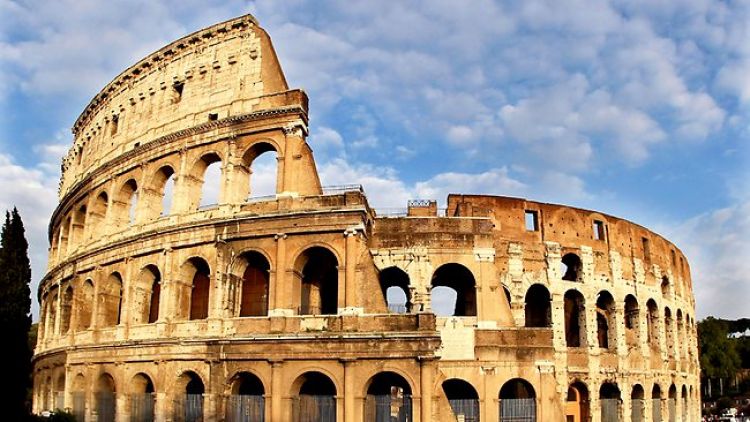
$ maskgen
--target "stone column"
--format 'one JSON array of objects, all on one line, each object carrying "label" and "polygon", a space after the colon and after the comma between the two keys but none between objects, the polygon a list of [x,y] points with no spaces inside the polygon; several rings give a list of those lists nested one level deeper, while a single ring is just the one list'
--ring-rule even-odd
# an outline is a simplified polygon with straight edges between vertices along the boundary
[{"label": "stone column", "polygon": [[551,314],[553,334],[553,343],[555,350],[561,351],[565,351],[567,347],[566,340],[566,335],[564,301],[564,294],[554,292],[556,293],[551,293]]},{"label": "stone column", "polygon": [[358,232],[362,228],[355,226],[346,229],[344,233],[345,238],[345,266],[344,299],[344,307],[343,314],[361,314],[362,310],[358,299],[358,289],[356,277]]},{"label": "stone column", "polygon": [[344,370],[344,422],[356,422],[357,420],[356,416],[355,385],[355,373],[353,366],[356,360],[352,359],[343,359],[341,360]]},{"label": "stone column", "polygon": [[283,420],[283,403],[282,398],[284,385],[282,379],[282,373],[283,361],[271,361],[271,413],[270,421],[279,421]]},{"label": "stone column", "polygon": [[624,317],[624,305],[620,302],[616,302],[614,312],[614,327],[610,327],[610,330],[615,330],[616,340],[616,353],[620,356],[626,356],[628,351],[628,347],[626,343],[625,330],[626,332]]},{"label": "stone column", "polygon": [[56,337],[60,338],[61,334],[61,328],[62,306],[61,305],[63,292],[61,282],[57,281],[55,284],[57,287],[57,294],[56,301],[54,305],[56,310],[56,316],[54,322],[54,326],[53,331]]},{"label": "stone column", "polygon": [[420,422],[432,422],[433,383],[434,381],[434,357],[425,357],[420,359],[420,381],[421,409]]},{"label": "stone column", "polygon": [[286,257],[286,243],[287,235],[283,233],[275,234],[276,246],[275,281],[269,285],[269,303],[272,309],[268,312],[270,316],[276,316],[291,315],[294,313],[289,296],[291,295],[292,290],[288,285]]}]

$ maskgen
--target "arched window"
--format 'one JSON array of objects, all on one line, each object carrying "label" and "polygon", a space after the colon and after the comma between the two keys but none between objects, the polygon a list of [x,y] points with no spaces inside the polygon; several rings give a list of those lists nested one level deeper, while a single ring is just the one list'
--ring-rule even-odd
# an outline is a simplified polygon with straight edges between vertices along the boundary
[{"label": "arched window", "polygon": [[676,387],[673,383],[669,388],[668,395],[667,406],[669,414],[669,421],[676,421],[678,413],[677,410],[677,391]]},{"label": "arched window", "polygon": [[210,269],[206,261],[200,258],[195,257],[190,259],[183,266],[182,273],[184,278],[189,281],[189,294],[187,295],[189,299],[189,320],[195,320],[206,319],[209,313],[210,285]]},{"label": "arched window", "polygon": [[122,278],[118,272],[113,272],[106,280],[103,284],[100,290],[99,309],[99,319],[101,327],[108,327],[120,324],[122,296]]},{"label": "arched window", "polygon": [[647,321],[648,341],[652,349],[653,350],[658,349],[659,345],[659,312],[656,303],[653,299],[649,299],[647,303],[647,308],[648,316]]},{"label": "arched window", "polygon": [[108,206],[108,197],[106,192],[101,191],[94,201],[89,211],[89,216],[87,220],[89,223],[90,228],[88,232],[89,239],[96,238],[104,233],[106,217]]},{"label": "arched window", "polygon": [[365,402],[365,421],[396,421],[400,422],[405,421],[413,421],[412,402],[412,391],[408,382],[401,376],[393,372],[380,372],[370,379]]},{"label": "arched window", "polygon": [[54,409],[65,409],[65,372],[63,372],[58,375],[55,385],[54,398]]},{"label": "arched window", "polygon": [[80,205],[74,213],[71,223],[70,232],[70,243],[73,247],[69,248],[71,252],[74,248],[82,244],[84,240],[84,232],[86,221],[87,209],[85,205]]},{"label": "arched window", "polygon": [[597,324],[597,336],[599,347],[605,349],[614,348],[616,345],[616,334],[614,329],[615,303],[611,294],[607,291],[603,291],[598,294],[596,306]]},{"label": "arched window", "polygon": [[625,338],[628,345],[632,347],[637,347],[640,340],[640,312],[638,303],[635,297],[630,294],[626,296],[624,308],[625,316]]},{"label": "arched window", "polygon": [[387,305],[389,312],[400,313],[411,312],[410,287],[409,277],[404,271],[397,267],[390,267],[381,271],[379,275],[380,286],[383,297]]},{"label": "arched window", "polygon": [[580,422],[587,421],[589,420],[589,393],[586,385],[579,381],[576,381],[569,386],[567,394],[566,405],[566,421]]},{"label": "arched window", "polygon": [[550,294],[546,287],[540,284],[533,284],[528,290],[525,299],[525,327],[551,327],[551,299]]},{"label": "arched window", "polygon": [[458,379],[450,379],[442,382],[442,389],[457,420],[461,420],[461,416],[466,421],[479,421],[479,400],[477,392],[472,385],[465,381]]},{"label": "arched window", "polygon": [[123,227],[134,224],[136,221],[137,216],[136,216],[138,197],[138,189],[135,180],[131,179],[124,184],[119,193],[117,205],[120,210],[119,214],[120,218],[120,223],[119,227]]},{"label": "arched window", "polygon": [[256,316],[267,316],[269,305],[268,301],[269,293],[269,276],[270,266],[267,260],[262,254],[255,252],[250,252],[243,255],[242,259],[246,263],[242,279],[240,295],[240,308],[239,317]]},{"label": "arched window", "polygon": [[75,417],[75,421],[85,421],[85,409],[86,395],[85,391],[87,387],[85,377],[80,373],[75,376],[71,385],[72,389],[71,397],[72,399],[72,413]]},{"label": "arched window", "polygon": [[130,407],[131,421],[152,422],[155,420],[155,392],[153,384],[149,376],[143,373],[138,373],[133,378],[131,382]]},{"label": "arched window", "polygon": [[601,407],[601,422],[620,422],[620,414],[621,396],[619,388],[614,383],[605,383],[601,386],[599,395]]},{"label": "arched window", "polygon": [[564,301],[566,347],[580,347],[585,345],[586,337],[586,328],[585,301],[583,296],[578,290],[570,290],[565,293]]},{"label": "arched window", "polygon": [[46,321],[47,325],[45,331],[46,337],[50,338],[54,337],[57,333],[55,332],[56,322],[58,317],[57,310],[57,302],[59,299],[59,290],[56,286],[50,290],[47,302],[47,317]]},{"label": "arched window", "polygon": [[200,199],[197,205],[200,208],[211,207],[217,205],[220,200],[220,196],[222,181],[222,165],[220,157],[216,154],[212,153],[202,157],[194,167],[193,175],[200,187]]},{"label": "arched window", "polygon": [[254,145],[246,152],[243,158],[243,162],[247,170],[248,176],[248,190],[247,195],[248,199],[271,196],[277,194],[277,177],[278,179],[277,165],[278,159],[276,150],[270,143],[262,142]]},{"label": "arched window", "polygon": [[195,372],[188,371],[179,376],[177,385],[178,396],[174,403],[174,420],[185,422],[200,422],[204,421],[204,412],[203,408],[205,389],[203,381]]},{"label": "arched window", "polygon": [[73,287],[69,284],[64,290],[62,297],[61,304],[61,324],[60,328],[61,334],[67,334],[70,330],[71,318],[71,314],[73,306],[74,294]]},{"label": "arched window", "polygon": [[669,295],[671,291],[671,284],[669,279],[666,275],[662,277],[661,287],[662,295],[665,296]]},{"label": "arched window", "polygon": [[260,379],[256,376],[247,372],[241,372],[233,377],[231,388],[231,394],[228,399],[226,409],[226,422],[238,422],[261,421],[265,421],[265,407],[264,399],[265,389]]},{"label": "arched window", "polygon": [[133,316],[133,324],[152,323],[157,322],[159,315],[159,307],[161,291],[161,277],[159,269],[154,265],[147,265],[139,273],[135,288],[134,301],[132,308],[136,310]]},{"label": "arched window", "polygon": [[162,166],[153,176],[145,192],[147,196],[143,209],[146,213],[146,220],[152,220],[170,214],[174,187],[174,171],[172,167],[168,166]]},{"label": "arched window", "polygon": [[502,387],[499,394],[500,418],[500,422],[536,422],[536,400],[535,392],[531,384],[525,380],[521,379],[514,379],[505,383]]},{"label": "arched window", "polygon": [[561,264],[561,274],[563,274],[562,279],[569,281],[581,281],[582,271],[582,262],[579,256],[573,253],[567,253],[562,257]]},{"label": "arched window", "polygon": [[313,315],[317,314],[332,315],[338,313],[338,262],[336,256],[328,249],[321,247],[313,247],[306,250],[296,259],[295,268],[300,273],[300,315]]},{"label": "arched window", "polygon": [[454,263],[441,265],[434,273],[432,279],[431,299],[433,311],[437,316],[476,316],[476,288],[474,276],[469,269],[462,265]]},{"label": "arched window", "polygon": [[78,313],[76,321],[76,331],[82,331],[90,328],[92,321],[92,309],[94,305],[94,296],[95,292],[92,280],[88,279],[81,285],[81,287],[78,291],[79,297],[76,301],[76,308]]},{"label": "arched window", "polygon": [[689,411],[688,404],[688,394],[687,387],[683,384],[681,398],[682,420],[684,421],[688,421],[688,415]]},{"label": "arched window", "polygon": [[95,400],[98,417],[97,421],[102,422],[115,422],[116,394],[115,384],[111,375],[104,373],[99,378],[96,387]]},{"label": "arched window", "polygon": [[641,421],[645,420],[645,393],[643,388],[640,384],[635,384],[632,389],[631,396],[631,421]]},{"label": "arched window", "polygon": [[665,337],[667,348],[668,356],[672,359],[675,355],[675,345],[674,322],[671,311],[667,306],[665,309],[664,323]]},{"label": "arched window", "polygon": [[297,420],[302,421],[309,421],[332,422],[336,421],[336,398],[337,391],[334,383],[325,375],[319,372],[306,372],[297,379],[293,384],[293,389],[297,391],[297,395],[293,400],[293,414],[298,416]]},{"label": "arched window", "polygon": [[658,384],[654,384],[652,391],[652,421],[662,421],[662,395],[661,390]]}]

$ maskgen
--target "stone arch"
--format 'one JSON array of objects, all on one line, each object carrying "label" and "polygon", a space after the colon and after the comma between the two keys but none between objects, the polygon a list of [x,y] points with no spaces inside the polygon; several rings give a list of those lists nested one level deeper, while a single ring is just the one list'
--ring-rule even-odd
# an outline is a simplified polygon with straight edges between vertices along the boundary
[{"label": "stone arch", "polygon": [[605,349],[610,349],[616,347],[615,312],[615,303],[611,294],[607,290],[598,292],[596,306],[597,328],[597,338],[599,347]]},{"label": "stone arch", "polygon": [[88,233],[90,239],[100,235],[104,232],[107,213],[109,205],[109,201],[107,192],[103,190],[96,196],[88,210],[88,216],[87,220],[89,227]]},{"label": "stone arch", "polygon": [[661,280],[661,288],[662,296],[665,297],[669,295],[671,291],[672,287],[671,282],[668,276],[664,275]]},{"label": "stone arch", "polygon": [[507,286],[503,284],[502,286],[504,295],[505,295],[507,301],[509,306],[511,305],[512,301],[512,295],[510,290]]},{"label": "stone arch", "polygon": [[[69,241],[72,246],[77,246],[83,244],[86,239],[84,237],[84,231],[86,227],[87,208],[85,204],[80,204],[72,214],[72,219],[70,223],[69,234]],[[71,251],[76,248],[72,247],[68,249]]]},{"label": "stone arch", "polygon": [[261,379],[256,375],[250,372],[244,371],[235,374],[230,380],[230,394],[227,399],[226,408],[226,422],[263,421],[265,416],[265,394],[266,390]]},{"label": "stone arch", "polygon": [[648,341],[652,349],[657,349],[659,345],[659,314],[658,307],[654,299],[649,299],[647,302],[647,331]]},{"label": "stone arch", "polygon": [[217,205],[221,199],[221,188],[223,175],[222,162],[221,156],[216,152],[205,152],[193,165],[190,174],[186,181],[186,185],[188,196],[186,196],[191,199],[190,210]]},{"label": "stone arch", "polygon": [[187,370],[180,374],[175,385],[176,391],[176,398],[174,402],[174,419],[187,422],[198,422],[204,420],[204,395],[206,391],[205,385],[201,376],[197,373],[191,370]]},{"label": "stone arch", "polygon": [[390,416],[397,412],[397,421],[407,420],[409,421],[413,420],[412,403],[412,387],[407,379],[395,372],[385,371],[373,375],[365,384],[365,421],[375,421],[392,420]]},{"label": "stone arch", "polygon": [[86,279],[81,285],[77,292],[76,299],[77,318],[76,319],[76,331],[82,331],[90,328],[92,324],[92,318],[95,295],[95,291],[93,281],[90,279]]},{"label": "stone arch", "polygon": [[136,215],[139,191],[138,190],[138,185],[135,179],[131,178],[121,185],[113,201],[114,214],[116,227],[123,229],[135,223],[137,219],[137,215]]},{"label": "stone arch", "polygon": [[55,402],[53,408],[56,409],[65,409],[65,391],[66,375],[64,369],[57,375],[55,380],[54,389],[54,398]]},{"label": "stone arch", "polygon": [[638,347],[640,340],[640,311],[638,302],[634,295],[629,294],[625,297],[624,306],[625,338],[629,347]]},{"label": "stone arch", "polygon": [[81,372],[75,375],[71,384],[72,414],[75,416],[77,421],[84,421],[86,410],[86,388],[87,384],[84,376]]},{"label": "stone arch", "polygon": [[675,343],[674,322],[671,311],[669,307],[665,307],[664,312],[664,324],[665,338],[668,357],[673,358],[675,355]]},{"label": "stone arch", "polygon": [[122,301],[122,293],[123,281],[119,272],[115,271],[110,274],[104,282],[102,282],[99,291],[99,314],[98,316],[99,326],[104,327],[119,325],[121,321]]},{"label": "stone arch", "polygon": [[532,385],[527,381],[521,378],[515,378],[506,382],[501,388],[499,392],[499,405],[500,421],[517,422],[535,422],[537,417],[536,404],[536,393]]},{"label": "stone arch", "polygon": [[566,292],[564,296],[564,307],[565,329],[566,347],[581,347],[586,345],[586,327],[585,300],[583,295],[578,290],[572,289]]},{"label": "stone arch", "polygon": [[159,308],[161,297],[161,273],[156,265],[150,264],[142,268],[139,273],[135,285],[134,300],[133,309],[136,310],[133,316],[133,323],[138,324],[149,323],[153,323],[157,321],[159,317]]},{"label": "stone arch", "polygon": [[643,387],[639,384],[634,384],[631,391],[631,421],[640,421],[645,420],[645,392]]},{"label": "stone arch", "polygon": [[475,388],[468,382],[461,379],[453,378],[443,381],[441,386],[444,393],[457,420],[463,415],[464,419],[468,421],[478,421],[480,416],[479,401],[479,397]]},{"label": "stone arch", "polygon": [[139,372],[132,377],[130,384],[130,393],[129,398],[131,420],[136,421],[153,421],[155,417],[155,389],[151,378],[147,373]]},{"label": "stone arch", "polygon": [[580,258],[577,254],[573,253],[568,253],[563,255],[561,259],[561,268],[560,268],[563,280],[572,281],[582,281],[582,262]]},{"label": "stone arch", "polygon": [[662,421],[662,392],[660,386],[656,383],[654,383],[651,394],[652,406],[652,421]]},{"label": "stone arch", "polygon": [[379,280],[381,291],[389,312],[402,313],[406,313],[411,311],[411,299],[410,280],[408,274],[397,266],[392,266],[379,271]]},{"label": "stone arch", "polygon": [[171,214],[174,191],[175,175],[175,170],[171,164],[165,164],[154,172],[145,191],[146,198],[143,208],[145,212],[147,221]]},{"label": "stone arch", "polygon": [[300,294],[300,301],[299,314],[304,315],[318,314],[329,315],[338,313],[338,260],[335,254],[328,248],[319,246],[312,246],[302,251],[296,258],[294,267]]},{"label": "stone arch", "polygon": [[60,330],[61,334],[67,334],[71,330],[72,314],[74,302],[74,290],[72,285],[70,282],[63,288],[63,292],[61,297],[60,316],[61,321],[60,324]]},{"label": "stone arch", "polygon": [[239,317],[258,316],[268,316],[269,304],[270,272],[270,264],[267,258],[261,253],[254,251],[247,251],[240,255],[239,259],[243,268],[240,282],[239,297]]},{"label": "stone arch", "polygon": [[681,404],[680,404],[682,412],[682,420],[687,422],[688,418],[689,409],[688,402],[688,391],[686,385],[683,385],[681,391]]},{"label": "stone arch", "polygon": [[337,412],[336,397],[338,389],[332,378],[322,372],[312,371],[308,371],[298,376],[292,385],[293,406],[292,413],[295,417],[302,421],[335,421]]},{"label": "stone arch", "polygon": [[678,417],[677,404],[677,389],[674,383],[672,383],[668,391],[667,401],[668,415],[670,421],[676,421]]},{"label": "stone arch", "polygon": [[[447,312],[438,313],[440,305],[436,306],[436,299],[441,300],[440,296],[442,288],[449,289],[446,293],[452,290],[455,294],[452,316],[477,316],[476,284],[475,279],[471,271],[466,267],[457,263],[448,263],[440,266],[434,271],[431,282],[431,300],[433,304],[432,308],[435,313],[442,316],[447,314]],[[445,310],[449,309],[451,305],[446,305]]]},{"label": "stone arch", "polygon": [[533,284],[528,288],[525,298],[525,327],[551,327],[551,296],[548,289],[544,285],[538,284]]},{"label": "stone arch", "polygon": [[113,377],[108,373],[104,372],[98,377],[95,389],[95,408],[97,409],[98,421],[105,422],[114,422],[116,410],[116,393],[117,395],[116,385]]},{"label": "stone arch", "polygon": [[[274,195],[278,193],[279,181],[281,177],[278,164],[279,150],[275,143],[264,140],[252,144],[244,153],[242,159],[243,164],[242,168],[247,178],[247,189],[244,196],[249,199],[264,196]],[[263,173],[262,170],[268,170],[268,173]]]},{"label": "stone arch", "polygon": [[183,315],[179,316],[192,320],[200,320],[208,318],[210,305],[211,277],[211,272],[210,267],[206,260],[201,257],[194,256],[188,259],[180,268],[180,277],[183,282],[182,291],[180,295],[182,305],[181,307]]},{"label": "stone arch", "polygon": [[621,411],[621,403],[622,399],[620,390],[615,383],[606,382],[601,385],[599,393],[599,397],[601,408],[601,422],[618,422],[622,419],[620,417]]},{"label": "stone arch", "polygon": [[569,422],[583,422],[589,420],[589,392],[586,384],[580,381],[575,381],[569,385],[566,400],[566,417]]}]

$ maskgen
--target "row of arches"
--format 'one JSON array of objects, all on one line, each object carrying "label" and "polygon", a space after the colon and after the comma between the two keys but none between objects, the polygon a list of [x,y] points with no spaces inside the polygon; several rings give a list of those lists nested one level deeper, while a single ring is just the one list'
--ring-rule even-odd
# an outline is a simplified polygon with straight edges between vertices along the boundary
[{"label": "row of arches", "polygon": [[[168,160],[150,174],[140,174],[136,171],[123,176],[119,185],[102,189],[76,206],[62,218],[51,239],[51,257],[59,259],[79,246],[97,238],[103,233],[120,231],[137,222],[149,222],[174,213],[187,212],[216,205],[222,200],[222,187],[226,178],[226,166],[219,152],[206,152],[184,170],[176,158]],[[244,180],[245,189],[242,198],[252,199],[277,194],[276,184],[278,176],[278,154],[276,145],[265,141],[254,144],[245,151],[239,165],[232,166],[233,179]]]}]

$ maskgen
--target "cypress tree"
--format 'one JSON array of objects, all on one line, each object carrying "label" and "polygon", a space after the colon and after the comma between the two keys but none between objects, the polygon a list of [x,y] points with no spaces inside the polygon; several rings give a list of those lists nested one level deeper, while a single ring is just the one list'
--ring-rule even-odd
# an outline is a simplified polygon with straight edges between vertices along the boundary
[{"label": "cypress tree", "polygon": [[0,419],[19,421],[25,420],[28,414],[26,399],[27,389],[30,385],[31,357],[32,353],[28,344],[28,334],[31,324],[30,307],[31,303],[30,294],[31,269],[28,254],[28,243],[25,237],[24,225],[16,208],[11,213],[7,212],[0,236],[0,337],[3,343],[0,352],[3,371],[2,381],[0,387]]}]

